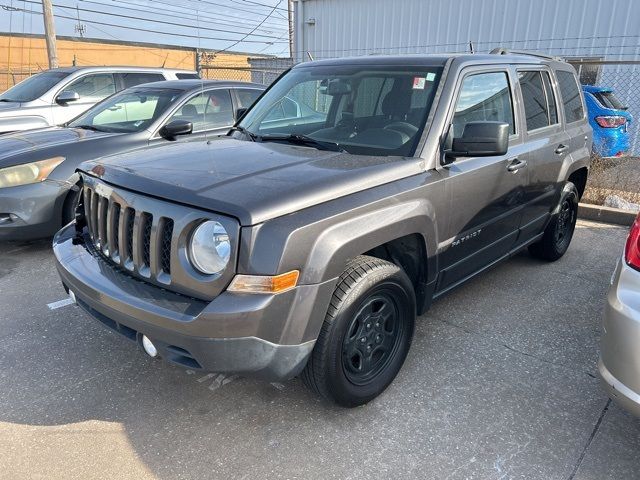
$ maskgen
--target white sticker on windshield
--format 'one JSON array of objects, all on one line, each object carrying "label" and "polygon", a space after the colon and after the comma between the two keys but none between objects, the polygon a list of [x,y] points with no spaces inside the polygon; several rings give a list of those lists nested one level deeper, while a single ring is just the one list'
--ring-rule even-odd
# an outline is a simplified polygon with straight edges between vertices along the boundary
[{"label": "white sticker on windshield", "polygon": [[422,90],[425,88],[426,81],[425,77],[414,77],[413,84],[413,89],[417,89]]},{"label": "white sticker on windshield", "polygon": [[431,72],[426,75],[426,80],[430,82],[433,82],[435,79],[435,73],[434,73]]}]

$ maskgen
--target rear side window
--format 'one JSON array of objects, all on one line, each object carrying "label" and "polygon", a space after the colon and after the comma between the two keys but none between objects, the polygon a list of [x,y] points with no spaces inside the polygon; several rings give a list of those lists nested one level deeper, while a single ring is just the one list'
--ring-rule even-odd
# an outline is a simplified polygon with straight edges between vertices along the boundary
[{"label": "rear side window", "polygon": [[559,86],[565,113],[565,119],[566,123],[572,123],[584,118],[584,114],[582,102],[580,95],[580,91],[575,77],[573,73],[564,71],[556,71]]},{"label": "rear side window", "polygon": [[124,83],[124,87],[127,88],[141,84],[160,81],[165,81],[164,75],[157,73],[126,72],[128,73],[121,73],[120,75]]},{"label": "rear side window", "polygon": [[247,89],[244,88],[240,89],[235,89],[238,100],[239,106],[241,108],[247,108],[251,106],[260,95],[262,92],[261,90],[253,89]]},{"label": "rear side window", "polygon": [[550,121],[550,124],[558,124],[557,106],[554,93],[551,85],[550,76],[548,72],[541,72],[546,94],[548,108]]},{"label": "rear side window", "polygon": [[554,96],[551,87],[549,77],[547,72],[535,71],[521,71],[517,74],[523,98],[527,130],[530,131],[549,126],[557,123],[557,114]]},{"label": "rear side window", "polygon": [[184,79],[200,79],[200,76],[196,73],[176,73],[176,78],[181,80]]},{"label": "rear side window", "polygon": [[510,125],[510,133],[514,135],[515,129],[512,99],[506,72],[489,72],[469,75],[463,80],[456,106],[453,121],[453,137],[461,137],[466,124],[473,121],[496,121],[505,122]]}]

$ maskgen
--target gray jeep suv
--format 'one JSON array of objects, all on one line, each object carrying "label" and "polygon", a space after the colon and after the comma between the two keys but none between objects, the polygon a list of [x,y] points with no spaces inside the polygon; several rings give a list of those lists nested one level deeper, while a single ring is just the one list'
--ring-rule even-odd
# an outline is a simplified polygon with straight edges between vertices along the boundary
[{"label": "gray jeep suv", "polygon": [[[405,360],[413,335],[415,318],[426,311],[432,301],[485,269],[527,247],[533,256],[553,262],[566,252],[574,230],[578,201],[586,182],[592,136],[574,68],[553,58],[501,52],[489,55],[360,57],[298,64],[278,79],[243,116],[227,137],[205,142],[173,144],[92,161],[81,166],[84,194],[74,222],[62,229],[53,241],[61,281],[78,304],[105,325],[141,345],[148,354],[188,368],[253,375],[273,381],[300,376],[313,391],[343,406],[356,406],[375,398],[391,383]],[[284,103],[292,100],[305,106],[287,116]]]}]

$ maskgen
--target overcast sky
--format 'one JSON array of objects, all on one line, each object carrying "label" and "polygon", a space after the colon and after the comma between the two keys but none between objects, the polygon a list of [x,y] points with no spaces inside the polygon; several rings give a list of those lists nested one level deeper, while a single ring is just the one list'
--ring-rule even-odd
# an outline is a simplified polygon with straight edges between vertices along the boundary
[{"label": "overcast sky", "polygon": [[[55,18],[56,34],[68,36],[77,36],[78,15],[85,29],[84,36],[89,38],[112,39],[159,43],[213,49],[288,56],[288,37],[287,0],[158,0],[52,0]],[[40,0],[0,0],[0,32],[43,34],[42,4]]]}]

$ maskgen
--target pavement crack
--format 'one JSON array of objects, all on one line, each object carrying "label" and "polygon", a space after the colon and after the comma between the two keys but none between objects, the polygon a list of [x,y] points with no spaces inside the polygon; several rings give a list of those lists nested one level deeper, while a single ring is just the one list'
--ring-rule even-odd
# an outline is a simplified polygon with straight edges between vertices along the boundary
[{"label": "pavement crack", "polygon": [[580,456],[577,461],[570,475],[567,480],[573,480],[575,477],[593,440],[594,439],[611,404],[611,399],[609,398],[602,411],[590,435],[588,440],[583,449]]}]

